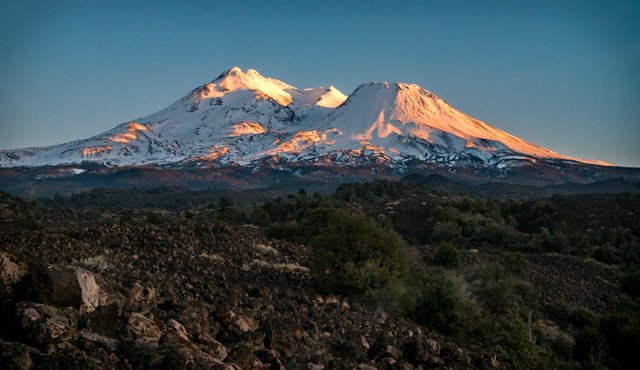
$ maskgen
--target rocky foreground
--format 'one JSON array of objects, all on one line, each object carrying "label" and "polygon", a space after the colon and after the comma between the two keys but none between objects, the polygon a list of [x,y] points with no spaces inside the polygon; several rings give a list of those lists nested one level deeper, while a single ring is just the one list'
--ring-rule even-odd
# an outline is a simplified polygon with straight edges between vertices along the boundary
[{"label": "rocky foreground", "polygon": [[0,224],[0,284],[1,309],[0,346],[0,368],[17,369],[327,369],[501,368],[494,356],[478,354],[458,346],[449,339],[409,321],[394,319],[382,310],[363,306],[339,297],[319,294],[313,289],[306,246],[266,238],[260,231],[250,226],[234,227],[219,223],[182,221],[156,225],[151,224],[111,225],[73,227],[52,225],[33,231],[6,220]]}]

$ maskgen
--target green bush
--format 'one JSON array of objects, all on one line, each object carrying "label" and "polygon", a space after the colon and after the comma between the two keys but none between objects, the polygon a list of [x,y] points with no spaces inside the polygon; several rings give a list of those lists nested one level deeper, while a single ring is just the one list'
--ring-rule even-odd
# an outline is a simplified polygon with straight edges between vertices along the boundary
[{"label": "green bush", "polygon": [[253,208],[248,212],[247,217],[248,223],[259,226],[269,226],[272,222],[270,217],[268,213],[261,208]]},{"label": "green bush", "polygon": [[478,265],[468,271],[466,278],[471,284],[471,289],[485,309],[491,313],[501,315],[505,314],[512,304],[519,307],[522,313],[526,315],[536,306],[536,295],[532,288],[527,282],[516,277],[503,265],[496,263],[487,263]]},{"label": "green bush", "polygon": [[165,218],[162,214],[158,213],[150,212],[146,214],[146,219],[148,223],[156,225],[160,225],[164,223],[165,222]]},{"label": "green bush", "polygon": [[433,257],[433,262],[439,266],[448,267],[456,267],[460,265],[459,254],[458,250],[452,243],[442,242],[436,247],[436,251]]},{"label": "green bush", "polygon": [[459,328],[459,315],[454,294],[454,284],[445,274],[441,269],[435,268],[430,268],[420,272],[416,278],[414,283],[416,295],[416,300],[415,309],[412,318],[417,322],[421,324],[448,334],[454,334]]},{"label": "green bush", "polygon": [[300,229],[302,235],[316,234],[317,236],[311,239],[313,268],[318,287],[322,290],[343,294],[360,294],[383,287],[393,279],[401,279],[407,270],[407,265],[400,253],[401,241],[395,232],[382,228],[370,219],[360,215],[354,215],[338,209],[324,209],[314,211],[305,216]]},{"label": "green bush", "polygon": [[409,316],[414,312],[416,303],[416,295],[414,287],[399,277],[394,277],[388,281],[385,285],[379,288],[368,291],[364,297],[365,302],[375,306],[381,306],[389,313],[397,317],[405,317]]},{"label": "green bush", "polygon": [[431,239],[434,242],[458,242],[462,240],[462,230],[459,225],[452,221],[437,221],[432,230]]},{"label": "green bush", "polygon": [[508,270],[512,274],[520,278],[527,279],[529,272],[529,261],[526,256],[521,253],[515,252],[517,253],[511,253],[505,254],[504,259],[504,265]]}]

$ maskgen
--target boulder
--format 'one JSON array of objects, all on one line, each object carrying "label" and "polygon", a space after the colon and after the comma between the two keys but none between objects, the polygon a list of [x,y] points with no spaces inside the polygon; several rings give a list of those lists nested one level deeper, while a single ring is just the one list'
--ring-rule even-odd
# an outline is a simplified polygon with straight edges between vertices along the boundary
[{"label": "boulder", "polygon": [[14,256],[6,252],[0,252],[0,298],[9,298],[13,296],[14,291],[14,287],[27,273],[27,267],[25,264],[18,262],[14,262],[15,260]]},{"label": "boulder", "polygon": [[426,346],[430,354],[434,356],[439,356],[441,351],[441,347],[439,343],[435,340],[431,339],[426,339]]},{"label": "boulder", "polygon": [[51,351],[37,361],[34,368],[53,369],[78,370],[99,369],[125,369],[130,368],[121,363],[118,363],[118,359],[115,355],[98,352],[90,354],[67,342],[59,345],[55,351]]},{"label": "boulder", "polygon": [[210,334],[209,330],[210,324],[209,316],[210,312],[210,307],[202,302],[194,301],[188,301],[181,309],[178,313],[177,320],[183,324],[187,331],[189,333],[195,337],[202,335],[206,335]]},{"label": "boulder", "polygon": [[224,341],[237,342],[249,339],[252,335],[259,327],[258,323],[252,318],[247,316],[236,314],[230,310],[224,310],[224,314],[221,315],[220,310],[216,315],[217,319],[223,324],[220,334],[221,337]]},{"label": "boulder", "polygon": [[264,350],[254,351],[254,353],[263,363],[268,364],[270,369],[286,369],[280,360],[281,356],[279,352],[273,349],[269,350],[265,348]]},{"label": "boulder", "polygon": [[269,339],[269,347],[274,350],[288,358],[293,356],[296,352],[300,341],[293,335],[289,333],[282,331],[277,331],[272,333]]},{"label": "boulder", "polygon": [[252,332],[256,330],[259,326],[255,320],[249,317],[239,316],[229,325],[232,330],[237,333],[243,333]]},{"label": "boulder", "polygon": [[257,356],[253,352],[253,347],[247,343],[243,343],[233,350],[226,360],[227,363],[233,364],[239,368],[244,369],[267,369],[267,366],[263,364]]},{"label": "boulder", "polygon": [[162,335],[162,333],[160,329],[153,320],[148,318],[141,314],[133,312],[128,315],[128,317],[124,337],[128,340],[135,341],[144,338],[148,339],[150,341],[159,341]]},{"label": "boulder", "polygon": [[48,302],[58,306],[70,306],[78,309],[84,321],[85,326],[91,331],[104,336],[115,338],[118,324],[118,319],[126,303],[126,298],[117,288],[103,277],[90,271],[71,265],[56,264],[48,267],[47,271],[51,291]]},{"label": "boulder", "polygon": [[126,307],[128,301],[126,296],[120,290],[116,285],[106,279],[106,278],[99,274],[94,274],[95,280],[99,288],[98,301],[100,307],[110,306],[112,305],[117,308],[118,315],[120,315]]},{"label": "boulder", "polygon": [[116,351],[118,347],[118,341],[98,334],[85,329],[83,329],[78,332],[79,337],[87,341],[98,344],[102,346],[112,352]]},{"label": "boulder", "polygon": [[167,329],[162,337],[162,341],[171,345],[179,345],[177,346],[191,345],[192,343],[188,333],[185,328],[182,324],[172,319],[167,322]]},{"label": "boulder", "polygon": [[171,367],[178,362],[184,364],[191,363],[197,368],[231,368],[221,361],[227,357],[228,350],[224,346],[216,341],[212,338],[200,338],[201,341],[210,342],[205,344],[194,343],[182,324],[172,319],[167,322],[167,329],[162,336],[160,342],[160,349],[169,354],[165,359],[167,363],[163,362],[163,366]]},{"label": "boulder", "polygon": [[84,323],[87,328],[92,331],[101,335],[106,336],[111,338],[115,338],[117,333],[119,314],[119,310],[116,304],[111,304],[97,307],[96,309],[83,315]]},{"label": "boulder", "polygon": [[363,364],[359,364],[358,367],[359,370],[379,370],[375,367],[367,364],[361,363]]},{"label": "boulder", "polygon": [[48,267],[48,274],[52,289],[50,299],[51,303],[58,306],[69,306],[78,308],[81,313],[91,312],[99,306],[100,300],[100,289],[96,282],[95,275],[90,271],[70,265],[56,264]]},{"label": "boulder", "polygon": [[130,311],[140,312],[144,314],[151,312],[155,306],[156,294],[156,290],[150,287],[145,287],[140,284],[136,282],[129,290],[127,296],[127,309]]},{"label": "boulder", "polygon": [[395,347],[390,345],[387,345],[384,351],[384,353],[383,357],[390,357],[396,360],[400,359],[403,355],[401,351]]},{"label": "boulder", "polygon": [[75,339],[78,325],[78,315],[76,310],[69,307],[63,308],[59,308],[46,305],[28,302],[23,302],[16,305],[17,322],[21,334],[29,341],[41,347],[45,347],[68,341]]},{"label": "boulder", "polygon": [[228,357],[229,351],[224,345],[208,335],[201,335],[197,338],[199,342],[207,347],[207,351],[215,356],[218,360],[223,361]]}]

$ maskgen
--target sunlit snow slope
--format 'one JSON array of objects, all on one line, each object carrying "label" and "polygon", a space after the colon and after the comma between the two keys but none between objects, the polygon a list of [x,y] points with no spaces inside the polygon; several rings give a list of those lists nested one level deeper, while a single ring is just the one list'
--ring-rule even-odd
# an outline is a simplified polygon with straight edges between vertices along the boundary
[{"label": "sunlit snow slope", "polygon": [[342,164],[385,163],[392,166],[401,166],[410,161],[421,161],[449,166],[463,165],[504,167],[534,161],[538,158],[566,160],[606,165],[604,162],[582,160],[560,155],[546,148],[527,142],[458,111],[434,94],[416,85],[400,83],[370,83],[361,85],[348,98],[332,86],[300,90],[279,80],[265,77],[251,69],[244,71],[234,66],[211,82],[201,86],[164,110],[120,125],[111,130],[88,139],[47,147],[0,151],[0,167],[75,164],[89,162],[115,166],[130,166],[150,164],[169,165],[206,165],[223,166],[232,163],[247,165],[266,159],[276,159],[280,161]]}]

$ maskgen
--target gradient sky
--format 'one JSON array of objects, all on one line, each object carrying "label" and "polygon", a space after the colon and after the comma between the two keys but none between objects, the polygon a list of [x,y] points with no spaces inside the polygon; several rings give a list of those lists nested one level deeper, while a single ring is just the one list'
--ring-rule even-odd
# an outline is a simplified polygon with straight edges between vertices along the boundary
[{"label": "gradient sky", "polygon": [[476,1],[174,1],[54,1],[0,0],[0,149],[56,144],[92,136],[126,121],[158,111],[234,65],[251,69],[301,88],[332,84],[348,95],[360,84],[369,81],[413,82],[436,93],[459,110],[513,134],[566,155],[603,160],[621,165],[640,166],[640,1]]}]

